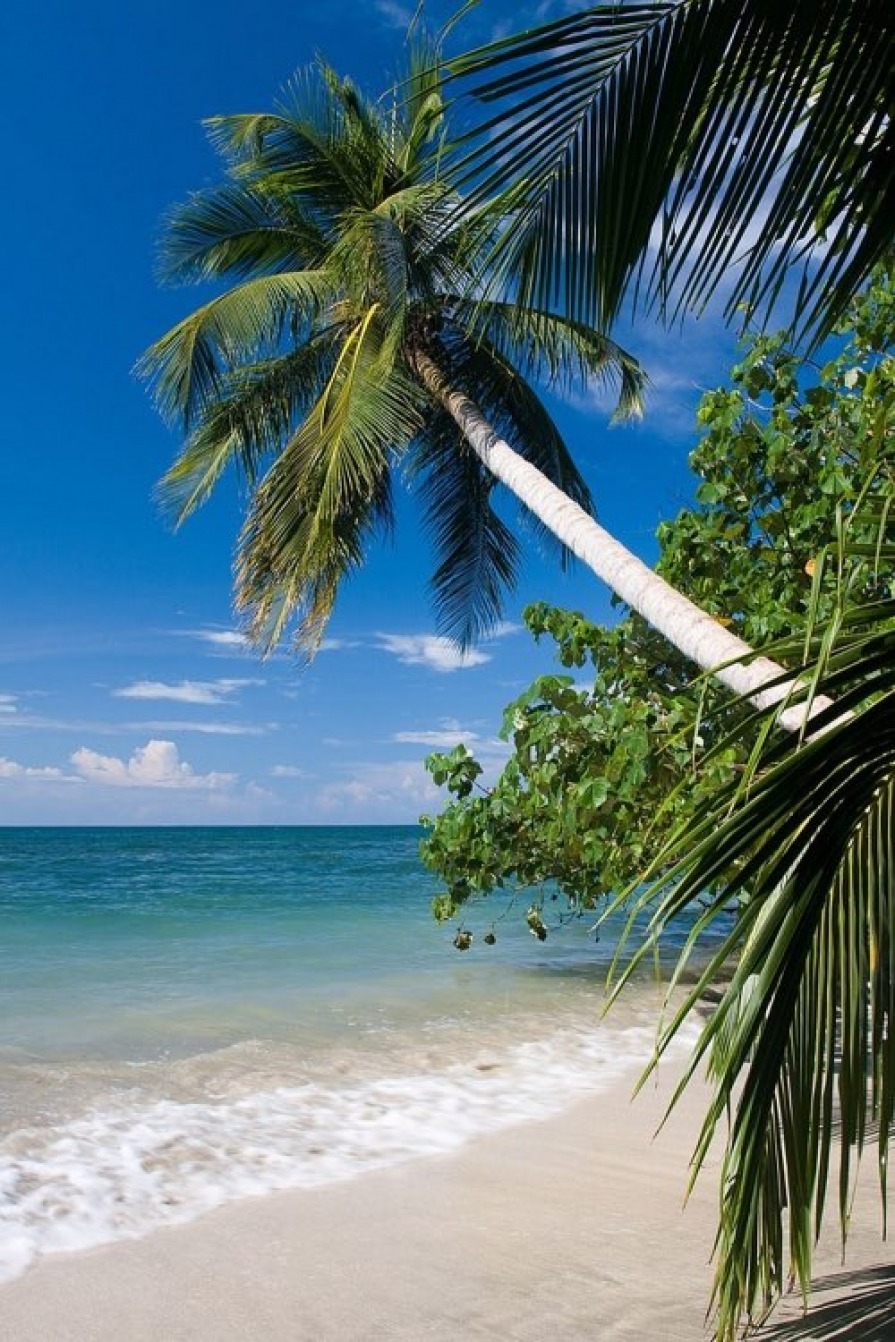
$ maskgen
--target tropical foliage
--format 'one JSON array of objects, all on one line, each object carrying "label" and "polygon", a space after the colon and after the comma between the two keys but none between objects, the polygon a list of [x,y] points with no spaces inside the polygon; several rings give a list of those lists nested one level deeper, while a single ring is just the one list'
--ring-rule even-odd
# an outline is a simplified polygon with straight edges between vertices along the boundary
[{"label": "tropical foliage", "polygon": [[505,190],[516,214],[516,225],[501,238],[499,266],[518,280],[523,300],[561,304],[570,314],[607,330],[631,295],[653,301],[670,317],[700,306],[734,272],[727,312],[770,309],[787,280],[796,315],[815,341],[826,333],[891,244],[895,217],[895,23],[889,0],[792,0],[786,5],[757,0],[655,0],[649,3],[599,4],[457,58],[449,65],[461,91],[474,94],[487,108],[468,148],[464,180],[477,186],[471,199]]},{"label": "tropical foliage", "polygon": [[[672,646],[631,613],[612,628],[598,628],[581,616],[539,605],[526,612],[534,636],[554,638],[561,665],[576,673],[541,677],[505,711],[503,734],[512,747],[509,761],[493,788],[481,790],[481,766],[463,746],[429,761],[433,776],[455,799],[433,822],[423,854],[446,884],[436,909],[450,919],[466,901],[496,890],[535,887],[527,896],[550,922],[540,886],[553,881],[578,907],[627,886],[648,862],[672,822],[700,815],[716,793],[745,763],[757,726],[742,705],[697,672]],[[779,336],[757,336],[733,372],[731,386],[707,393],[698,411],[703,436],[690,461],[697,476],[696,504],[659,528],[661,572],[753,644],[804,633],[809,610],[829,618],[837,600],[837,580],[828,568],[818,575],[816,563],[842,515],[849,515],[862,489],[879,498],[892,492],[895,374],[888,352],[895,341],[895,290],[883,274],[851,308],[851,337],[824,366],[810,371],[796,360]],[[873,523],[852,521],[852,540],[873,540]],[[727,739],[733,725],[748,718],[752,725],[744,736]],[[594,679],[582,685],[581,667]]]},{"label": "tropical foliage", "polygon": [[372,540],[392,525],[395,469],[420,495],[438,556],[432,586],[444,630],[465,644],[495,621],[517,568],[518,544],[493,505],[494,478],[470,449],[440,393],[458,389],[488,418],[489,429],[583,510],[591,509],[588,490],[532,381],[614,380],[621,414],[636,408],[643,378],[635,362],[611,341],[569,318],[494,296],[480,297],[479,266],[496,224],[486,210],[457,217],[455,195],[439,174],[445,130],[436,59],[421,50],[399,97],[374,105],[324,65],[295,78],[275,112],[212,118],[208,132],[227,164],[227,181],[190,197],[169,219],[161,251],[161,272],[172,282],[224,281],[230,286],[178,323],[148,351],[140,364],[162,411],[187,434],[182,451],[162,482],[162,494],[179,523],[204,501],[229,466],[241,473],[249,501],[236,558],[236,602],[254,639],[269,649],[292,623],[300,649],[315,650],[342,580],[361,565]]},{"label": "tropical foliage", "polygon": [[[851,543],[852,526],[844,524],[838,546],[817,561],[837,571],[841,599],[830,618],[809,630],[805,671],[810,691],[822,684],[836,704],[815,720],[811,737],[800,741],[789,734],[752,750],[743,775],[707,797],[700,816],[691,815],[660,850],[628,909],[632,919],[648,912],[651,938],[660,940],[667,925],[697,899],[703,907],[671,981],[672,989],[691,960],[693,949],[712,929],[722,928],[713,953],[659,1037],[659,1057],[723,965],[734,965],[731,979],[703,1030],[681,1087],[707,1059],[714,1093],[696,1149],[694,1179],[719,1128],[731,1115],[724,1145],[715,1290],[719,1338],[732,1342],[744,1317],[760,1322],[794,1275],[807,1301],[814,1243],[820,1231],[831,1168],[836,1181],[843,1241],[848,1233],[858,1161],[867,1142],[876,1141],[885,1224],[889,1141],[895,1107],[895,603],[889,594],[895,571],[895,546],[884,542],[892,491],[883,505],[855,515],[857,524],[880,526],[879,544]],[[855,603],[856,590],[870,586],[887,593],[881,601]],[[845,557],[862,559],[864,569],[845,566]],[[620,978],[619,987],[642,955],[640,950]]]}]

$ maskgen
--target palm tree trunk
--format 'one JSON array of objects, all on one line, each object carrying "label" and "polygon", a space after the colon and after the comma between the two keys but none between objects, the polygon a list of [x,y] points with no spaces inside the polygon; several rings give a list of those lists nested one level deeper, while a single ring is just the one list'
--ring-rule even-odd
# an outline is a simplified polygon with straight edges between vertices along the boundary
[{"label": "palm tree trunk", "polygon": [[[792,680],[766,688],[769,683],[787,675],[786,668],[766,657],[756,656],[750,646],[680,593],[614,538],[535,467],[500,438],[469,397],[447,386],[439,367],[427,352],[416,348],[409,359],[428,392],[446,409],[479,459],[553,534],[634,610],[685,655],[738,695],[765,709],[783,700],[792,689]],[[780,725],[791,731],[799,730],[807,720],[805,710],[797,705],[781,712]],[[807,717],[812,717],[831,705],[831,700],[817,696]]]}]

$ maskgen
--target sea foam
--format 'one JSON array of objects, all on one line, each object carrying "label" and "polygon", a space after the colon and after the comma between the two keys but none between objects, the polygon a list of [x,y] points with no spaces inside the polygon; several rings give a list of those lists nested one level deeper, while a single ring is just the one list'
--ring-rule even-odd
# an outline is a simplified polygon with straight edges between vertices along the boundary
[{"label": "sea foam", "polygon": [[645,1026],[612,1029],[606,1023],[548,1032],[537,1039],[476,1052],[435,1072],[418,1066],[357,1080],[337,1079],[276,1086],[194,1102],[120,1093],[101,1107],[71,1120],[12,1132],[0,1145],[0,1281],[20,1275],[41,1253],[77,1250],[140,1236],[158,1227],[186,1222],[229,1202],[274,1191],[318,1186],[417,1158],[450,1152],[482,1133],[555,1115],[584,1094],[597,1092],[647,1058],[655,1035]]}]

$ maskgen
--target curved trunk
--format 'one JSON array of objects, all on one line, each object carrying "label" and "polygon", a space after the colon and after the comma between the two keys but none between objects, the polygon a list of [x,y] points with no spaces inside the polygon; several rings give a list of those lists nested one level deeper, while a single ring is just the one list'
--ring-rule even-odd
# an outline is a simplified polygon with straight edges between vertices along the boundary
[{"label": "curved trunk", "polygon": [[[480,460],[563,544],[577,556],[629,606],[701,668],[712,673],[721,683],[759,708],[768,708],[785,698],[792,688],[792,681],[765,688],[770,682],[788,674],[785,668],[767,657],[756,656],[750,646],[703,611],[623,546],[541,472],[501,439],[469,397],[447,386],[435,360],[419,348],[410,356],[415,370],[429,393],[445,407]],[[780,714],[780,724],[788,730],[799,730],[806,721],[805,709],[796,705]],[[812,717],[831,705],[831,701],[818,695],[808,716]]]}]

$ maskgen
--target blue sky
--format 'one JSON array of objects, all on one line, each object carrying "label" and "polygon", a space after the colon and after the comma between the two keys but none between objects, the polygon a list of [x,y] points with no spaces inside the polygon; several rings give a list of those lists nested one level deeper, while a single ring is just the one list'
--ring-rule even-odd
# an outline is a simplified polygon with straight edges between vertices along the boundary
[{"label": "blue sky", "polygon": [[[502,751],[495,737],[502,706],[551,662],[519,626],[523,605],[542,598],[608,618],[609,593],[581,568],[568,577],[529,544],[523,580],[507,608],[505,627],[462,662],[437,635],[425,585],[433,560],[410,498],[400,500],[397,536],[342,593],[323,650],[308,670],[283,653],[263,662],[247,650],[233,623],[230,599],[232,549],[240,515],[237,489],[228,487],[178,534],[172,533],[153,502],[153,487],[178,447],[130,370],[142,350],[200,300],[200,290],[159,289],[153,276],[153,252],[164,210],[219,175],[199,122],[212,113],[265,110],[293,70],[319,53],[376,92],[399,70],[408,10],[393,0],[332,0],[324,4],[187,0],[85,0],[80,5],[54,0],[39,6],[9,5],[0,22],[7,192],[2,343],[4,485],[0,507],[0,824],[409,822],[438,802],[420,762],[428,751],[465,738],[496,768]],[[651,561],[656,523],[688,501],[693,488],[686,466],[699,390],[723,382],[733,346],[716,321],[705,319],[672,336],[645,323],[624,337],[646,365],[655,385],[643,425],[609,429],[605,408],[586,389],[556,411],[568,441],[592,487],[603,524]],[[485,0],[453,37],[457,48],[544,16],[549,9]],[[455,7],[433,4],[429,11],[433,26]]]}]

